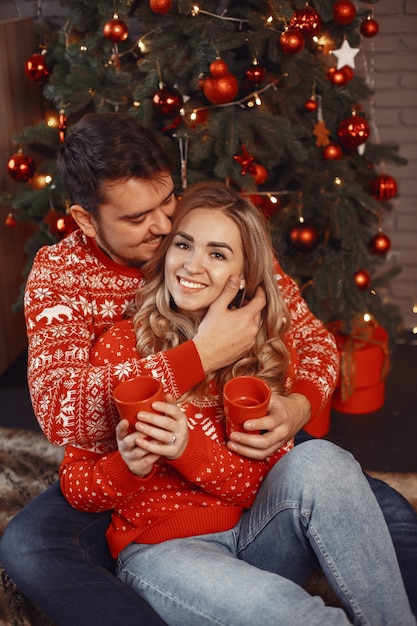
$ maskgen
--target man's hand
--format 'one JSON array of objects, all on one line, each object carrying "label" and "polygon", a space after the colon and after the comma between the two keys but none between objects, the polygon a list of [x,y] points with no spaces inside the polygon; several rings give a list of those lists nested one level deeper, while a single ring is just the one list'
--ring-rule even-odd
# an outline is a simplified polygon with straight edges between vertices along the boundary
[{"label": "man's hand", "polygon": [[261,320],[261,312],[266,303],[265,294],[262,288],[258,288],[252,300],[238,309],[229,309],[228,307],[238,292],[240,282],[238,275],[232,275],[221,294],[211,305],[200,325],[197,333],[193,340],[199,354],[205,373],[210,373],[235,362],[250,350],[254,344]]},{"label": "man's hand", "polygon": [[[306,397],[300,394],[291,394],[287,396],[272,394],[269,414],[262,418],[245,422],[243,427],[249,432],[233,432],[227,444],[228,448],[234,452],[253,459],[263,460],[272,454],[294,437],[297,433],[308,421],[310,417],[310,404]],[[254,430],[268,431],[263,434],[249,434]]]}]

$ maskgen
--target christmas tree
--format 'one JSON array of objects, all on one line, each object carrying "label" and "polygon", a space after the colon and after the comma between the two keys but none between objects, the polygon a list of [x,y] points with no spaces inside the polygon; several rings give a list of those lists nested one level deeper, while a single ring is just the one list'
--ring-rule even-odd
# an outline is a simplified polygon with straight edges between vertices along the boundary
[{"label": "christmas tree", "polygon": [[17,147],[9,162],[9,172],[22,188],[8,200],[13,208],[8,218],[10,227],[18,220],[36,220],[38,227],[28,246],[28,267],[37,249],[62,237],[72,229],[67,203],[55,167],[55,154],[69,127],[88,111],[126,111],[154,129],[176,165],[176,181],[179,194],[185,186],[205,178],[226,181],[248,195],[269,216],[278,254],[284,269],[297,281],[312,311],[327,324],[334,324],[348,336],[359,320],[374,320],[394,337],[401,319],[396,307],[384,301],[379,293],[399,270],[384,263],[391,242],[383,231],[383,217],[397,191],[397,183],[387,170],[389,162],[404,163],[397,146],[380,143],[369,103],[372,93],[368,76],[358,74],[354,63],[380,28],[374,14],[375,3],[368,1],[359,9],[349,0],[248,0],[201,0],[195,3],[185,0],[61,0],[67,11],[66,23],[58,27],[40,19],[35,23],[41,46],[26,63],[25,72],[40,85],[45,99],[46,119],[37,126],[23,129],[13,139]]}]

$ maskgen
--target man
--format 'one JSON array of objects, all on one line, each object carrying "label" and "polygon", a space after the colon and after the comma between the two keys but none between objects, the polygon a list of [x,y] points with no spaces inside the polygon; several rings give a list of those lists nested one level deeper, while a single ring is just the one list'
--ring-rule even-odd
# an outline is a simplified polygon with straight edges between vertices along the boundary
[{"label": "man", "polygon": [[[170,217],[176,205],[169,161],[153,134],[128,115],[111,113],[86,115],[63,144],[59,158],[60,173],[71,203],[71,213],[80,228],[58,244],[39,250],[27,283],[25,304],[29,349],[28,379],[35,413],[46,435],[55,445],[71,444],[101,453],[109,451],[118,417],[110,392],[118,382],[156,368],[174,380],[180,394],[199,382],[206,374],[237,359],[250,348],[256,334],[265,297],[260,289],[250,303],[234,311],[227,308],[239,289],[239,281],[232,277],[224,292],[210,308],[192,344],[201,365],[185,380],[181,366],[182,346],[144,359],[131,359],[117,365],[94,367],[89,364],[89,351],[100,334],[130,312],[134,294],[142,279],[140,268],[152,255],[170,229]],[[2,564],[22,591],[59,625],[154,624],[161,623],[140,598],[116,579],[104,536],[110,513],[88,514],[75,511],[66,503],[57,484],[30,503],[10,524],[1,543]],[[297,301],[297,314],[292,321],[293,332],[298,338],[298,369],[290,395],[273,399],[269,415],[245,425],[249,433],[236,433],[229,445],[234,451],[255,458],[264,458],[294,435],[323,407],[333,390],[338,374],[338,357],[332,337],[311,314],[292,280],[284,276],[279,283],[285,298]],[[401,496],[381,483],[372,484],[393,536],[409,595],[412,557],[417,551],[417,517]],[[250,434],[250,430],[267,430],[264,435]]]}]

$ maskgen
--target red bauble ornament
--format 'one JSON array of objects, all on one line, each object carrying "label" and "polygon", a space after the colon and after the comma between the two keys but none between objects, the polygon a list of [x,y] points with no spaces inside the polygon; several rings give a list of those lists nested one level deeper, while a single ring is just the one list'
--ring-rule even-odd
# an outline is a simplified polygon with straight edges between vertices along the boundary
[{"label": "red bauble ornament", "polygon": [[349,79],[347,75],[342,68],[338,69],[335,67],[331,67],[327,72],[326,76],[329,81],[330,82],[335,85],[341,86],[346,85]]},{"label": "red bauble ornament", "polygon": [[47,64],[45,54],[40,53],[36,53],[27,60],[25,64],[25,72],[28,77],[32,80],[41,85],[45,84],[48,80],[50,76],[51,72]]},{"label": "red bauble ornament", "polygon": [[201,109],[194,110],[190,116],[185,119],[192,130],[197,128],[199,124],[205,124],[208,119],[208,110],[205,108],[199,108]]},{"label": "red bauble ornament", "polygon": [[314,96],[308,100],[304,103],[304,108],[306,111],[313,112],[317,110],[318,106],[318,104],[315,97]]},{"label": "red bauble ornament", "polygon": [[381,201],[385,201],[395,197],[398,190],[398,186],[396,181],[393,177],[386,174],[382,174],[372,179],[370,186],[370,192],[373,197]]},{"label": "red bauble ornament", "polygon": [[219,58],[214,61],[210,64],[209,70],[212,77],[219,78],[229,74],[229,70],[226,62]]},{"label": "red bauble ornament", "polygon": [[333,5],[333,20],[338,24],[344,26],[352,23],[356,16],[356,9],[353,3],[348,0],[337,0]]},{"label": "red bauble ornament", "polygon": [[356,285],[358,289],[363,290],[369,287],[371,280],[370,274],[366,271],[368,270],[361,269],[356,272],[354,276],[354,280]]},{"label": "red bauble ornament", "polygon": [[10,228],[14,228],[17,224],[17,222],[12,213],[10,211],[7,216],[5,220],[5,225]]},{"label": "red bauble ornament", "polygon": [[379,25],[377,21],[372,18],[368,17],[366,20],[361,23],[360,27],[360,31],[363,37],[371,38],[377,35],[379,31]]},{"label": "red bauble ornament", "polygon": [[319,232],[315,226],[311,224],[300,224],[292,228],[289,234],[290,240],[296,252],[301,253],[307,253],[313,251],[317,246],[319,242]]},{"label": "red bauble ornament", "polygon": [[64,110],[60,110],[59,115],[58,129],[60,142],[63,143],[65,140],[65,136],[67,128],[67,118],[65,114]]},{"label": "red bauble ornament", "polygon": [[178,115],[183,105],[183,98],[179,91],[173,87],[167,86],[160,86],[160,87],[153,97],[152,101],[155,112],[164,117],[174,117]]},{"label": "red bauble ornament", "polygon": [[333,143],[330,143],[322,149],[322,158],[325,160],[339,160],[342,158],[343,154],[342,148],[337,144]]},{"label": "red bauble ornament", "polygon": [[338,129],[338,136],[344,148],[349,151],[362,144],[365,143],[369,136],[370,132],[370,128],[368,123],[365,118],[359,115],[353,115],[339,123]]},{"label": "red bauble ornament", "polygon": [[268,176],[268,172],[266,168],[261,164],[257,163],[254,163],[250,166],[249,170],[254,179],[255,183],[259,186],[266,182]]},{"label": "red bauble ornament", "polygon": [[27,182],[34,175],[36,168],[34,160],[30,156],[26,155],[20,150],[9,159],[7,166],[9,175],[17,182]]},{"label": "red bauble ornament", "polygon": [[116,43],[120,43],[124,41],[128,38],[128,28],[125,22],[118,18],[115,17],[105,23],[103,29],[103,33],[106,38],[110,41]]},{"label": "red bauble ornament", "polygon": [[322,28],[322,22],[320,17],[316,10],[313,7],[307,6],[302,9],[296,9],[290,21],[289,26],[291,28],[297,28],[302,32],[304,39],[310,39],[319,34]]},{"label": "red bauble ornament", "polygon": [[254,205],[258,207],[265,216],[265,217],[269,218],[282,209],[281,203],[278,198],[274,195],[274,202],[272,202],[270,197],[266,195],[261,195],[255,194],[250,196],[250,199]]},{"label": "red bauble ornament", "polygon": [[282,51],[284,55],[295,54],[300,53],[303,49],[305,40],[300,30],[296,28],[290,28],[282,33],[280,37],[280,46]]},{"label": "red bauble ornament", "polygon": [[383,233],[381,228],[377,233],[370,238],[368,245],[369,250],[374,254],[380,256],[387,254],[391,247],[391,242],[388,236]]},{"label": "red bauble ornament", "polygon": [[350,66],[346,65],[339,69],[343,72],[348,82],[350,80],[354,77],[354,70]]},{"label": "red bauble ornament", "polygon": [[265,80],[266,74],[266,69],[257,64],[254,64],[246,70],[245,75],[248,81],[252,85],[257,86],[261,84]]},{"label": "red bauble ornament", "polygon": [[70,214],[59,217],[56,221],[56,230],[58,238],[63,238],[78,228],[77,224]]},{"label": "red bauble ornament", "polygon": [[206,98],[213,104],[224,104],[233,101],[238,93],[239,87],[238,82],[235,76],[229,73],[217,78],[210,76],[206,77],[203,82],[203,91]]},{"label": "red bauble ornament", "polygon": [[172,0],[149,0],[149,6],[152,11],[157,14],[164,14],[168,12],[172,7]]}]

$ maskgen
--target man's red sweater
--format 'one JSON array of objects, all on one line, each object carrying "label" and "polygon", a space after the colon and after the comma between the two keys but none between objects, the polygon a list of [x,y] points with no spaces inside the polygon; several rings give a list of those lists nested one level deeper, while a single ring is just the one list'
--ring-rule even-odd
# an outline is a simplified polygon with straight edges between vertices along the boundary
[{"label": "man's red sweater", "polygon": [[[205,377],[198,353],[192,341],[163,353],[142,359],[136,355],[114,364],[92,365],[89,360],[91,350],[98,337],[115,323],[128,316],[136,289],[141,285],[140,270],[116,264],[99,249],[94,241],[77,230],[57,244],[41,248],[36,255],[27,283],[25,295],[25,310],[29,348],[28,381],[35,414],[45,434],[51,442],[57,445],[71,444],[88,451],[105,453],[113,450],[114,432],[118,417],[112,396],[114,387],[121,381],[136,375],[157,373],[158,377],[170,379],[176,387],[175,397],[179,397]],[[297,353],[291,389],[306,396],[311,403],[311,420],[326,403],[336,384],[339,365],[339,358],[333,337],[311,313],[293,280],[277,266],[277,281],[291,314],[291,326],[287,340]],[[186,360],[191,366],[186,369],[182,366]]]}]

